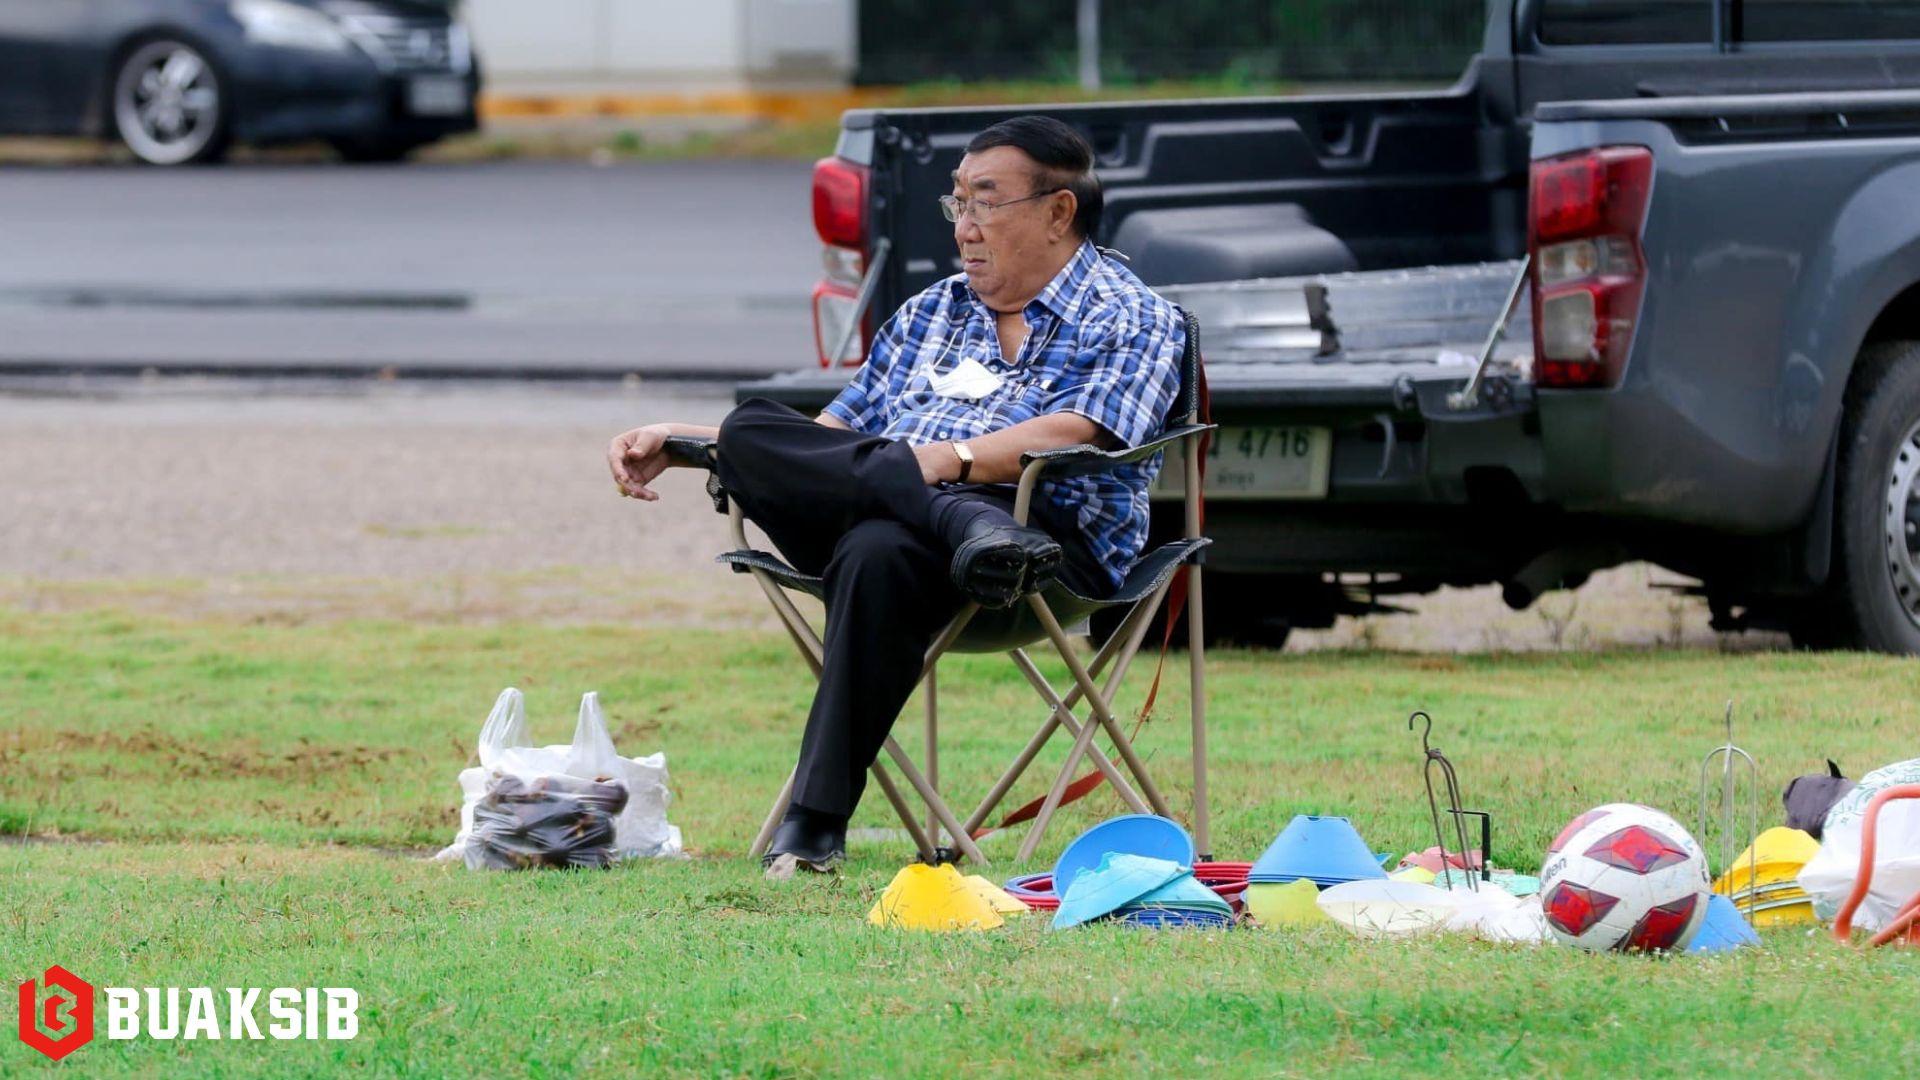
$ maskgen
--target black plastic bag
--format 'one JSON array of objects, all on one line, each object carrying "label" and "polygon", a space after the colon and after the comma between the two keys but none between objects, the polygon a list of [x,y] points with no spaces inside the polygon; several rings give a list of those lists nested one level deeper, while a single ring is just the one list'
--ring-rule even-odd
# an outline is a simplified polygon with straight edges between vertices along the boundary
[{"label": "black plastic bag", "polygon": [[1809,774],[1791,780],[1783,792],[1782,799],[1786,813],[1786,826],[1807,832],[1816,840],[1821,839],[1826,816],[1834,804],[1856,786],[1855,782],[1843,776],[1839,766],[1829,758],[1827,774]]}]

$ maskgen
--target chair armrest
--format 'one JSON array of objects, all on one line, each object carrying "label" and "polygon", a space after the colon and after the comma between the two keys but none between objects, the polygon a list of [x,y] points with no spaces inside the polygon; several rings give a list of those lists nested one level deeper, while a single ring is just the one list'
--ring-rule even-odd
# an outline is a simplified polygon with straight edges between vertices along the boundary
[{"label": "chair armrest", "polygon": [[697,468],[707,471],[706,490],[717,512],[724,514],[729,512],[728,494],[715,470],[715,456],[718,439],[701,436],[669,436],[664,443],[664,449],[670,462],[678,465]]},{"label": "chair armrest", "polygon": [[711,471],[714,465],[714,450],[717,445],[717,439],[700,436],[670,436],[665,440],[664,447],[669,460],[677,465],[701,468]]},{"label": "chair armrest", "polygon": [[1036,462],[1041,464],[1041,476],[1084,475],[1107,471],[1119,465],[1141,461],[1177,442],[1216,429],[1216,424],[1193,424],[1167,430],[1157,437],[1136,447],[1113,451],[1108,451],[1086,444],[1024,453],[1020,459],[1023,470]]}]

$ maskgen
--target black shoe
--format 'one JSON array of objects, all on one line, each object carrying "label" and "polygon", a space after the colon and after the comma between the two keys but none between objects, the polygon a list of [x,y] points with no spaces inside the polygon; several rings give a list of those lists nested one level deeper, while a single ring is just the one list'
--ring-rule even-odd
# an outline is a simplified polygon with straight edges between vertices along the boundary
[{"label": "black shoe", "polygon": [[968,538],[956,548],[949,573],[953,582],[965,595],[988,608],[1009,608],[1021,595],[1043,589],[1052,581],[1061,561],[1061,545],[1040,529],[1021,526],[993,525],[982,522],[968,527]]},{"label": "black shoe", "polygon": [[812,812],[799,807],[790,807],[777,829],[762,862],[770,876],[791,877],[798,868],[821,873],[832,872],[845,857],[847,823],[844,818]]}]

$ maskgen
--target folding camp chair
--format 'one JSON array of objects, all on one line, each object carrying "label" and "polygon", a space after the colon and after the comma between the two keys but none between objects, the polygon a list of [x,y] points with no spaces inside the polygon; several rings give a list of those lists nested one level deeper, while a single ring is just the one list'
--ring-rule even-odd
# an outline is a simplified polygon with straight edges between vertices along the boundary
[{"label": "folding camp chair", "polygon": [[[1060,582],[1027,594],[1006,610],[992,610],[969,601],[938,636],[925,655],[921,674],[926,710],[926,772],[921,771],[890,734],[883,749],[930,811],[924,829],[882,760],[870,770],[926,861],[938,863],[950,855],[940,844],[943,829],[959,853],[979,863],[988,862],[974,841],[979,829],[1057,730],[1063,727],[1075,740],[1020,849],[1019,860],[1029,859],[1068,790],[1081,759],[1087,756],[1132,811],[1170,816],[1169,807],[1112,711],[1112,698],[1180,568],[1186,568],[1194,790],[1193,825],[1198,852],[1209,853],[1201,567],[1208,540],[1200,535],[1201,463],[1205,436],[1215,428],[1205,420],[1198,320],[1186,313],[1186,343],[1180,366],[1180,389],[1161,434],[1136,448],[1108,451],[1088,445],[1024,454],[1013,516],[1025,525],[1036,486],[1043,478],[1091,474],[1143,459],[1177,444],[1184,445],[1184,535],[1141,555],[1115,594],[1100,600],[1077,595]],[[975,811],[962,823],[937,791],[937,661],[947,652],[1006,652],[1050,709],[1049,715]],[[709,470],[707,488],[718,510],[728,513],[735,549],[716,558],[757,580],[816,679],[822,671],[823,645],[786,591],[824,597],[823,579],[797,571],[775,555],[750,547],[738,501],[729,499],[713,468],[717,452],[714,439],[673,437],[666,442],[671,460]],[[1128,613],[1089,663],[1082,663],[1064,628],[1101,609],[1123,607]],[[1063,698],[1036,667],[1023,646],[1050,641],[1075,683]],[[790,774],[750,849],[754,857],[764,853],[790,798],[794,777]],[[1102,731],[1113,743],[1127,774],[1093,740]],[[1073,707],[1083,700],[1090,717],[1076,717]]]}]

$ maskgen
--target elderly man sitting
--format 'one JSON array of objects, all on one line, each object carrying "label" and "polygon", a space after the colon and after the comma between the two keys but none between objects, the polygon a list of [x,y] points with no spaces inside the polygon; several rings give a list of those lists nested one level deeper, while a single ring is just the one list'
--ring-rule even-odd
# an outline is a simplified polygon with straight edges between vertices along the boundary
[{"label": "elderly man sitting", "polygon": [[831,869],[843,856],[847,822],[861,796],[869,768],[917,681],[924,650],[968,598],[998,608],[1057,579],[1089,597],[1111,594],[1145,544],[1149,488],[1159,457],[1101,474],[1045,482],[1031,507],[1032,528],[1018,525],[1010,511],[1022,453],[1080,444],[1134,446],[1156,434],[1176,395],[1185,330],[1176,309],[1092,243],[1103,204],[1088,142],[1060,121],[1030,115],[995,124],[972,139],[940,207],[953,228],[964,271],[936,283],[904,304],[880,330],[865,364],[821,414],[813,419],[766,399],[748,399],[714,428],[678,423],[657,423],[619,434],[609,448],[610,469],[625,496],[651,501],[659,496],[647,485],[669,465],[662,444],[672,435],[718,436],[717,473],[738,504],[798,570],[824,577],[826,614],[824,669],[803,736],[791,803],[765,857],[771,874]]}]

